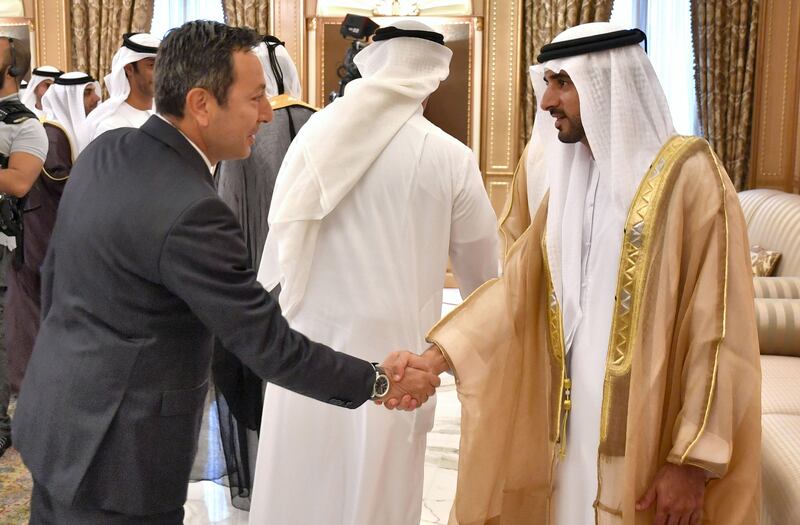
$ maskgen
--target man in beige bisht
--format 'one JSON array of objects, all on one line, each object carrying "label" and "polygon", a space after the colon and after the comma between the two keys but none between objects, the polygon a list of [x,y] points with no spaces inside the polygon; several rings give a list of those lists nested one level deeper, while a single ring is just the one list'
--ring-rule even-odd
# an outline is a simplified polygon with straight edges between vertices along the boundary
[{"label": "man in beige bisht", "polygon": [[737,195],[717,157],[703,139],[675,135],[664,95],[646,54],[639,45],[645,34],[600,23],[570,28],[544,48],[531,72],[540,109],[535,121],[527,178],[522,176],[502,225],[508,248],[502,277],[484,285],[430,331],[427,339],[434,344],[415,365],[454,371],[462,407],[462,431],[457,494],[449,523],[462,525],[529,524],[756,524],[760,517],[760,374],[747,236]]}]

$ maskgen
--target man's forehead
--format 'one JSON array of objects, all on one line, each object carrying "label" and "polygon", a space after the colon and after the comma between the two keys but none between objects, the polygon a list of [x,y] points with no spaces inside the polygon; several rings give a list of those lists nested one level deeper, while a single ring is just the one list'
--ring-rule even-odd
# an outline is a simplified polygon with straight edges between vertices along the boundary
[{"label": "man's forehead", "polygon": [[549,69],[545,69],[544,75],[546,79],[556,78],[563,79],[570,79],[570,75],[563,70],[561,70],[559,72],[555,72]]},{"label": "man's forehead", "polygon": [[[252,88],[257,89],[259,85],[265,89],[266,85],[263,76],[263,69],[260,61],[252,49],[238,51],[235,55],[235,68],[240,68],[244,74],[235,76],[235,81],[238,81],[240,76],[245,83],[247,88]],[[257,70],[261,75],[254,74]]]},{"label": "man's forehead", "polygon": [[239,67],[255,69],[256,68],[261,69],[261,63],[257,56],[252,48],[248,49],[242,49],[234,52],[234,65],[238,64]]}]

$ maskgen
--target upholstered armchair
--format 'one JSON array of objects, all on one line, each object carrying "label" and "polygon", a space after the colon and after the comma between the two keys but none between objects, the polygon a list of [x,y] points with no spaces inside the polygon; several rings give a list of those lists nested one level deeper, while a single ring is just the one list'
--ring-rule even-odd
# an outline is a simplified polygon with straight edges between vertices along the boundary
[{"label": "upholstered armchair", "polygon": [[779,525],[800,522],[800,196],[773,190],[749,190],[739,194],[748,229],[750,244],[782,253],[772,277],[758,277],[754,279],[756,312],[760,349],[762,356],[762,445],[763,507],[762,524],[767,525]]}]

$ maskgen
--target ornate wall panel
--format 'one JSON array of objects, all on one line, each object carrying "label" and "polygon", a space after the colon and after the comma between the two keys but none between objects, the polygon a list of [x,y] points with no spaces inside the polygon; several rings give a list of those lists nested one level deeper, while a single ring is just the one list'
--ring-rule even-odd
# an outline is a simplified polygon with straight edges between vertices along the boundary
[{"label": "ornate wall panel", "polygon": [[34,12],[26,15],[34,20],[34,27],[35,35],[31,37],[35,42],[35,46],[32,45],[32,58],[36,66],[46,64],[55,66],[65,71],[71,70],[71,48],[69,0],[35,0],[31,2],[25,2],[26,11],[32,5]]},{"label": "ornate wall panel", "polygon": [[483,132],[481,154],[481,166],[485,179],[487,190],[496,212],[500,213],[505,202],[520,152],[518,147],[520,98],[520,42],[521,0],[487,0],[485,4],[485,33],[483,123]]},{"label": "ornate wall panel", "polygon": [[756,92],[753,117],[752,161],[750,183],[751,188],[771,188],[800,193],[800,31],[800,3],[795,0],[763,0],[759,23],[759,35],[756,80]]}]

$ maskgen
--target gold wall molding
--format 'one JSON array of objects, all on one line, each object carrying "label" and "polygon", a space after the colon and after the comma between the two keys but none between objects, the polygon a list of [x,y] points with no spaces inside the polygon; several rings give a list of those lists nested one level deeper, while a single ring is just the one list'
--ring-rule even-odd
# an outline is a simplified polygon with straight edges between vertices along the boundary
[{"label": "gold wall molding", "polygon": [[[71,70],[72,61],[71,50],[70,11],[69,0],[34,0],[33,5],[34,13],[32,14],[35,37],[35,50],[32,56],[35,66],[47,64],[57,67],[65,71]],[[26,9],[30,6],[30,2],[26,2]]]},{"label": "gold wall molding", "polygon": [[521,77],[519,73],[521,56],[520,39],[522,0],[486,0],[485,6],[484,31],[485,52],[484,59],[484,95],[482,116],[483,122],[483,132],[480,163],[489,196],[497,213],[501,212],[511,185],[511,179],[519,158],[518,145]]},{"label": "gold wall molding", "polygon": [[761,6],[757,52],[756,89],[753,112],[754,123],[752,134],[750,178],[747,185],[752,188],[771,188],[800,194],[800,117],[800,34],[796,29],[800,24],[800,3],[792,0],[763,0]]}]

